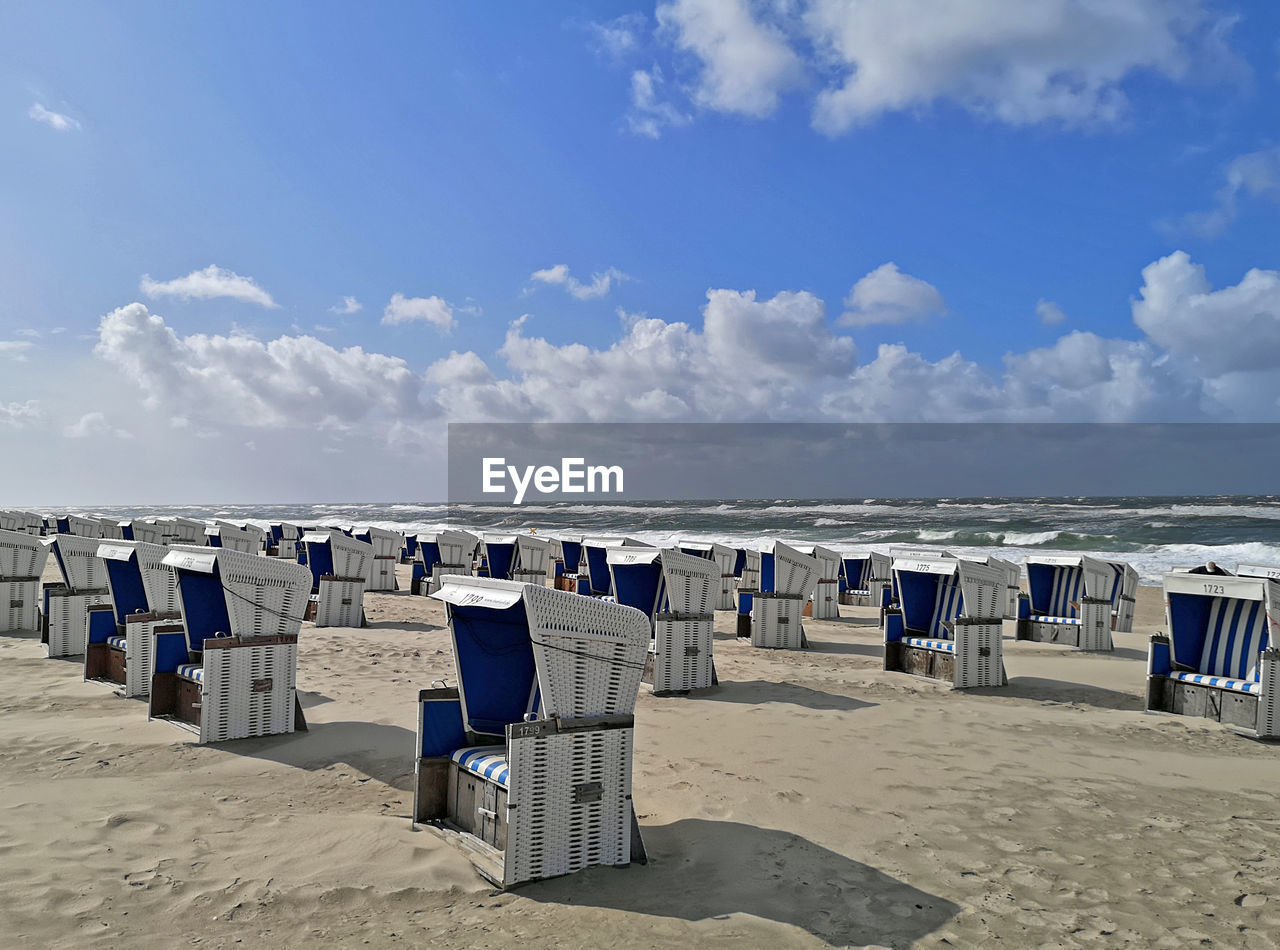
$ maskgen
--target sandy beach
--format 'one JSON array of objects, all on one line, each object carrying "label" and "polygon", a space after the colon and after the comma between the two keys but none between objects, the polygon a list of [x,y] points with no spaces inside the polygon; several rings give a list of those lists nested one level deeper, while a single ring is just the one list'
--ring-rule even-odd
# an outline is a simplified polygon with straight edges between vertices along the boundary
[{"label": "sandy beach", "polygon": [[934,681],[881,671],[881,640],[873,610],[843,607],[840,621],[806,621],[811,651],[758,651],[732,637],[732,614],[717,615],[716,660],[721,686],[686,697],[655,698],[643,689],[638,703],[634,795],[651,862],[645,867],[599,869],[502,893],[485,884],[459,850],[409,821],[417,690],[454,675],[442,605],[407,593],[367,594],[368,629],[302,629],[298,679],[310,732],[201,747],[172,723],[147,721],[145,705],[82,679],[80,660],[49,660],[35,633],[0,635],[0,945],[16,947],[557,947],[746,946],[1275,947],[1280,929],[1280,753],[1217,724],[1142,712],[1147,638],[1164,623],[1160,589],[1141,588],[1134,634],[1118,634],[1112,655],[1087,655],[1050,645],[1005,641],[1009,688],[958,692]]}]

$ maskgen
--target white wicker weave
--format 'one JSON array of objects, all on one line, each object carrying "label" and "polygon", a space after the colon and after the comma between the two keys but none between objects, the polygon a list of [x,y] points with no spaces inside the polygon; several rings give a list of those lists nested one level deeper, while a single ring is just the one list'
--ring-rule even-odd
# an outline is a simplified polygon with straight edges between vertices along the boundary
[{"label": "white wicker weave", "polygon": [[355,534],[368,535],[369,541],[373,548],[373,557],[398,557],[405,544],[405,537],[403,533],[388,529],[371,526],[363,530],[357,530]]},{"label": "white wicker weave", "polygon": [[399,559],[395,556],[375,556],[370,561],[371,566],[368,583],[366,589],[374,591],[394,591],[398,589],[396,567]]},{"label": "white wicker weave", "polygon": [[363,599],[365,588],[364,578],[351,578],[321,577],[316,598],[315,626],[320,627],[337,627],[358,628],[362,626],[363,618]]},{"label": "white wicker weave", "polygon": [[775,542],[773,546],[774,564],[774,581],[773,592],[778,595],[808,600],[812,594],[820,575],[820,564],[817,558],[803,553],[781,542]]},{"label": "white wicker weave", "polygon": [[140,619],[126,618],[125,629],[125,678],[124,697],[129,698],[149,696],[154,670],[155,631],[158,626],[179,627],[173,620]]},{"label": "white wicker weave", "polygon": [[39,538],[25,532],[4,529],[0,529],[0,579],[18,579],[41,578],[49,552],[49,547],[41,542]]},{"label": "white wicker weave", "polygon": [[531,535],[519,535],[516,539],[516,547],[512,570],[512,579],[521,582],[546,585],[548,577],[548,570],[553,548],[551,541]]},{"label": "white wicker weave", "polygon": [[39,578],[21,579],[8,579],[0,578],[0,633],[21,630],[36,630],[39,624],[39,605],[41,586]]},{"label": "white wicker weave", "polygon": [[1280,647],[1271,647],[1262,653],[1260,664],[1260,695],[1256,730],[1258,735],[1265,738],[1280,738]]},{"label": "white wicker weave", "polygon": [[737,550],[715,542],[712,546],[712,558],[719,576],[714,606],[714,610],[737,610],[736,593],[738,579],[734,573],[737,557]]},{"label": "white wicker weave", "polygon": [[653,657],[653,692],[681,692],[710,687],[713,683],[714,671],[713,658],[713,619],[688,619],[684,620],[656,619],[654,625],[654,634],[651,650]]},{"label": "white wicker weave", "polygon": [[745,549],[745,563],[739,579],[738,590],[743,591],[759,591],[761,568],[761,555],[759,551],[750,549]]},{"label": "white wicker weave", "polygon": [[105,566],[97,555],[99,539],[76,535],[62,534],[42,541],[57,557],[62,569],[64,583],[72,590],[106,590],[108,583]]},{"label": "white wicker weave", "polygon": [[44,517],[33,512],[18,510],[0,510],[0,530],[9,531],[36,536],[40,536],[43,532],[44,526]]},{"label": "white wicker weave", "polygon": [[102,524],[98,519],[83,516],[67,515],[66,519],[70,535],[98,539],[102,537]]},{"label": "white wicker weave", "polygon": [[200,743],[206,743],[293,732],[295,727],[297,638],[287,638],[286,643],[212,644],[204,651],[201,697]]},{"label": "white wicker weave", "polygon": [[751,645],[758,648],[798,650],[804,648],[804,637],[801,619],[804,600],[794,597],[781,597],[764,594],[753,595],[751,617]]},{"label": "white wicker weave", "polygon": [[958,688],[998,687],[1004,684],[1002,623],[1000,619],[986,620],[977,620],[961,617],[954,621],[955,662],[953,685]]},{"label": "white wicker weave", "polygon": [[65,589],[53,589],[48,592],[48,633],[47,654],[50,658],[84,655],[86,646],[88,607],[112,604],[107,590],[93,591],[69,591]]}]

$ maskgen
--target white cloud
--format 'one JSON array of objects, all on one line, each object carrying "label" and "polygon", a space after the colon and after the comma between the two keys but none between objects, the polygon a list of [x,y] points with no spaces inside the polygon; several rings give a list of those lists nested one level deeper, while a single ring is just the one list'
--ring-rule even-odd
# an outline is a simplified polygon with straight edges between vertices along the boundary
[{"label": "white cloud", "polygon": [[637,51],[643,42],[643,34],[648,24],[648,18],[642,13],[635,12],[622,15],[606,22],[591,22],[587,24],[591,47],[594,52],[615,59],[621,59]]},{"label": "white cloud", "polygon": [[81,439],[97,436],[109,436],[119,439],[130,439],[134,437],[129,431],[112,426],[104,413],[100,411],[92,411],[81,416],[79,420],[63,428],[63,434],[69,438]]},{"label": "white cloud", "polygon": [[338,314],[347,315],[353,314],[359,312],[363,309],[363,305],[353,296],[344,296],[341,303],[333,306],[329,308],[330,312]]},{"label": "white cloud", "polygon": [[879,324],[900,324],[927,319],[932,316],[945,314],[946,306],[942,294],[931,284],[921,279],[901,272],[894,262],[888,262],[875,269],[856,282],[844,302],[846,309],[839,322],[851,326],[867,326]]},{"label": "white cloud", "polygon": [[33,344],[29,340],[12,341],[0,340],[0,358],[5,357],[20,361],[24,361],[28,352],[33,348]]},{"label": "white cloud", "polygon": [[780,29],[757,18],[747,0],[676,0],[657,6],[656,15],[661,30],[671,37],[677,48],[692,54],[700,61],[701,69],[692,97],[699,106],[718,111],[754,117],[768,116],[777,109],[780,94],[802,79],[802,62]]},{"label": "white cloud", "polygon": [[1035,309],[1036,314],[1042,324],[1047,325],[1056,325],[1066,321],[1066,315],[1056,303],[1041,298],[1037,303]]},{"label": "white cloud", "polygon": [[182,337],[139,302],[109,312],[101,321],[95,355],[118,369],[145,393],[148,405],[205,425],[231,424],[255,427],[319,426],[342,429],[381,419],[418,418],[427,406],[421,401],[422,381],[401,358],[374,353],[355,347],[338,350],[310,336],[284,336],[264,342],[247,335],[224,336],[197,334]]},{"label": "white cloud", "polygon": [[396,325],[418,321],[429,323],[444,332],[451,331],[456,325],[453,309],[449,303],[437,296],[425,297],[406,297],[399,293],[395,293],[385,308],[381,323],[385,325]]},{"label": "white cloud", "polygon": [[32,328],[24,328],[16,331],[17,335],[32,339],[36,339],[41,337],[40,331]]},{"label": "white cloud", "polygon": [[145,274],[140,281],[140,290],[149,297],[176,297],[182,299],[205,299],[228,298],[273,309],[279,306],[267,291],[260,287],[252,277],[245,277],[215,265],[211,265],[205,268],[166,282],[157,282]]},{"label": "white cloud", "polygon": [[50,110],[38,102],[32,104],[28,111],[28,116],[32,119],[59,131],[80,131],[81,125],[77,120],[70,116]]},{"label": "white cloud", "polygon": [[599,298],[608,294],[615,282],[619,283],[631,279],[629,275],[612,266],[603,272],[593,273],[591,283],[585,283],[572,276],[567,265],[559,264],[548,268],[535,271],[530,275],[530,279],[544,284],[563,286],[566,291],[579,300],[586,300]]},{"label": "white cloud", "polygon": [[657,140],[666,128],[685,126],[692,122],[692,116],[682,111],[671,102],[662,98],[661,89],[664,83],[662,71],[656,64],[651,70],[635,70],[631,77],[631,108],[626,117],[627,127],[633,134]]},{"label": "white cloud", "polygon": [[1220,236],[1238,217],[1241,198],[1261,199],[1280,204],[1280,145],[1237,156],[1224,169],[1224,184],[1217,190],[1215,207],[1207,211],[1191,213],[1163,225],[1162,229],[1168,233],[1190,232],[1208,238]]},{"label": "white cloud", "polygon": [[27,400],[22,402],[0,403],[0,425],[15,428],[21,428],[38,423],[44,417],[39,400]]}]

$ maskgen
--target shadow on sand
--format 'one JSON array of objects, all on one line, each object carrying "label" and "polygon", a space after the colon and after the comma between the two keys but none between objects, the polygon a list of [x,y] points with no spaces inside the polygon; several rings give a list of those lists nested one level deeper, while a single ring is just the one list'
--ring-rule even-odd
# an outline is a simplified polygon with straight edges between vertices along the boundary
[{"label": "shadow on sand", "polygon": [[788,832],[726,821],[684,819],[668,825],[643,827],[650,863],[619,870],[603,867],[521,888],[520,895],[537,901],[599,907],[695,922],[738,913],[797,927],[832,945],[910,946],[940,928],[959,912],[959,906]]},{"label": "shadow on sand", "polygon": [[755,681],[721,681],[717,688],[693,691],[687,695],[689,699],[701,701],[728,702],[755,705],[767,703],[785,703],[817,710],[837,710],[850,711],[871,707],[877,704],[784,682]]},{"label": "shadow on sand", "polygon": [[856,655],[872,657],[882,660],[884,653],[884,643],[860,643],[816,640],[811,635],[808,639],[812,651],[821,654]]},{"label": "shadow on sand", "polygon": [[971,694],[1048,702],[1083,704],[1106,709],[1140,711],[1144,710],[1144,701],[1140,696],[1108,688],[1035,676],[1013,676],[1006,687],[986,689],[972,689],[965,691]]},{"label": "shadow on sand", "polygon": [[411,631],[448,633],[448,626],[415,621],[367,621],[362,629],[393,629]]},{"label": "shadow on sand", "polygon": [[308,771],[317,771],[338,764],[343,764],[406,793],[413,790],[413,751],[416,741],[415,733],[402,727],[370,722],[340,721],[310,724],[308,731],[260,738],[235,740],[218,746],[237,754],[271,761]]}]

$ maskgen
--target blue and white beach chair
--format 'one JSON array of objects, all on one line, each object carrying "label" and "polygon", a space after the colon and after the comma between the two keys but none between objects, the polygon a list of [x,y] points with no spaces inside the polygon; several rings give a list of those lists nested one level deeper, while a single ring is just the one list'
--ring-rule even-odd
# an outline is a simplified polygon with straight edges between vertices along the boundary
[{"label": "blue and white beach chair", "polygon": [[42,639],[47,645],[48,657],[80,656],[85,652],[89,607],[111,604],[105,565],[97,555],[100,539],[66,533],[58,533],[42,542],[53,556],[61,574],[62,581],[43,585]]},{"label": "blue and white beach chair", "polygon": [[1031,556],[1026,560],[1029,594],[1019,607],[1016,639],[1068,644],[1082,650],[1109,651],[1113,649],[1112,628],[1113,595],[1117,584],[1117,575],[1112,563],[1085,555]]},{"label": "blue and white beach chair", "polygon": [[265,533],[254,525],[237,525],[223,521],[218,521],[206,527],[204,532],[207,546],[223,548],[256,555],[262,550]]},{"label": "blue and white beach chair", "polygon": [[348,536],[339,529],[322,529],[303,535],[302,543],[312,581],[311,604],[306,619],[314,620],[317,627],[364,627],[363,599],[373,558],[373,545]]},{"label": "blue and white beach chair", "polygon": [[[749,603],[749,626],[751,642],[754,647],[769,649],[805,649],[808,645],[801,622],[804,605],[810,600],[819,578],[820,564],[816,558],[804,554],[780,541],[766,542],[759,554],[759,592],[744,594]],[[741,617],[743,592],[739,589],[740,617],[738,636],[742,635]]]},{"label": "blue and white beach chair", "polygon": [[371,526],[353,531],[353,538],[372,545],[373,555],[370,564],[366,590],[377,591],[394,591],[398,589],[395,567],[398,562],[400,553],[405,544],[404,534],[393,530]]},{"label": "blue and white beach chair", "polygon": [[[37,535],[22,531],[0,528],[0,632],[23,630],[36,630],[40,621],[40,601],[41,579],[50,549]],[[15,519],[8,523],[21,523]]]},{"label": "blue and white beach chair", "polygon": [[267,539],[267,555],[289,560],[296,560],[298,544],[303,533],[298,526],[290,523],[279,522],[269,524]]},{"label": "blue and white beach chair", "polygon": [[950,681],[957,688],[1002,686],[1006,683],[1002,647],[1002,624],[1005,596],[1005,572],[979,562],[956,557],[898,557],[892,562],[899,595],[899,604],[884,611],[885,669]]},{"label": "blue and white beach chair", "polygon": [[1148,665],[1148,709],[1211,719],[1255,732],[1259,737],[1280,738],[1280,650],[1275,647],[1280,604],[1280,583],[1268,578],[1167,573],[1163,578],[1168,633],[1151,637]]},{"label": "blue and white beach chair", "polygon": [[149,718],[166,718],[196,730],[202,743],[292,732],[306,726],[295,696],[298,634],[310,594],[311,576],[306,566],[229,549],[188,550],[171,550],[162,562],[174,572],[183,631],[156,633],[153,643],[154,670],[150,691]]},{"label": "blue and white beach chair", "polygon": [[18,510],[0,510],[0,530],[23,533],[38,537],[44,535],[44,517],[33,512]]},{"label": "blue and white beach chair", "polygon": [[534,585],[478,577],[448,576],[435,596],[446,604],[459,686],[420,692],[414,822],[431,822],[448,835],[459,835],[473,864],[484,877],[503,888],[596,866],[622,866],[644,857],[631,799],[634,708],[651,628],[643,613],[622,605]]},{"label": "blue and white beach chair", "polygon": [[510,575],[513,581],[547,586],[550,563],[553,546],[552,542],[548,539],[529,534],[522,534],[517,537]]},{"label": "blue and white beach chair", "polygon": [[816,544],[814,545],[798,545],[794,548],[801,553],[815,558],[819,564],[818,577],[811,598],[811,616],[815,619],[839,619],[839,592],[841,569],[841,555],[836,551]]},{"label": "blue and white beach chair", "polygon": [[840,585],[841,602],[851,606],[863,606],[883,608],[889,606],[892,587],[891,560],[887,554],[869,551],[842,553]]},{"label": "blue and white beach chair", "polygon": [[710,559],[676,550],[632,547],[609,548],[607,558],[617,602],[638,609],[649,618],[653,631],[643,681],[650,684],[655,694],[685,693],[693,689],[706,688],[716,683],[713,654],[713,593],[718,586],[717,569]]}]

